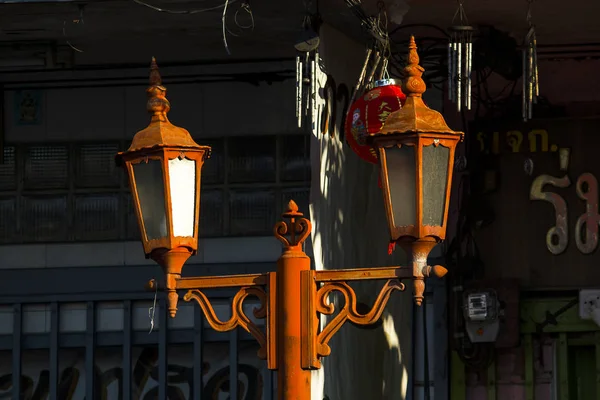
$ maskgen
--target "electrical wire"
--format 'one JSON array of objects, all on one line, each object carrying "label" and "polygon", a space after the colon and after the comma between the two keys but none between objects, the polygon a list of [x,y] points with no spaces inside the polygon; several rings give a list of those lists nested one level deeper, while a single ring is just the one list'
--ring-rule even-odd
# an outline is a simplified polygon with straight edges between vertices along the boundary
[{"label": "electrical wire", "polygon": [[[223,9],[221,21],[222,29],[222,38],[223,44],[228,55],[232,55],[228,45],[227,36],[227,32],[233,36],[240,36],[232,32],[227,26],[227,13],[230,5],[238,1],[239,0],[225,0],[223,4],[218,5],[201,9],[187,10],[177,10],[167,9],[155,6],[140,0],[131,0],[135,3],[146,7],[158,12],[169,13],[167,14],[190,15],[221,9]],[[255,23],[253,14],[248,1],[249,0],[245,0],[234,15],[234,21],[239,28],[244,29],[248,28],[239,24],[238,19],[239,11],[243,9],[247,13],[249,14],[251,21],[248,27],[252,30],[254,30]]]},{"label": "electrical wire", "polygon": [[[68,46],[73,50],[80,53],[84,53],[82,52],[84,51],[76,47],[72,44],[68,38],[66,24],[66,20],[64,20],[63,23],[63,27],[62,31],[63,37]],[[79,17],[78,19],[74,19],[72,22],[76,24],[84,24],[84,5],[79,5]]]},{"label": "electrical wire", "polygon": [[229,0],[225,0],[225,3],[223,8],[222,21],[222,36],[223,42],[225,49],[229,56],[231,53],[228,46],[226,34],[227,33],[226,24],[226,16],[229,3]]},{"label": "electrical wire", "polygon": [[158,12],[161,12],[171,14],[196,14],[211,11],[217,10],[223,8],[227,8],[227,3],[233,3],[239,0],[230,0],[226,1],[226,3],[214,6],[201,9],[187,10],[175,10],[162,8],[152,5],[141,0],[131,0],[135,3],[146,7]]},{"label": "electrical wire", "polygon": [[423,374],[424,380],[424,400],[431,400],[431,393],[429,371],[429,360],[428,341],[427,318],[427,298],[423,299],[422,308],[423,330],[423,346],[424,368]]}]

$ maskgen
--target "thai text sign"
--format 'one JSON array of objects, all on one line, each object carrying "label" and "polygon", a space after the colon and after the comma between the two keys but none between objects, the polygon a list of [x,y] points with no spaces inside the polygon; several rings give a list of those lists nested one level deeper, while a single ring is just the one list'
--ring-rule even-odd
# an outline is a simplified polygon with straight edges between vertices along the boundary
[{"label": "thai text sign", "polygon": [[[598,205],[598,177],[600,173],[600,162],[597,149],[600,149],[600,119],[571,120],[557,119],[520,123],[510,126],[505,123],[474,124],[470,143],[469,161],[474,173],[473,185],[475,202],[494,218],[490,225],[481,229],[476,235],[486,269],[486,277],[520,278],[522,285],[533,287],[578,287],[596,285],[600,282],[600,270],[593,267],[600,258],[598,235],[600,216]],[[493,176],[484,185],[485,176]]]}]

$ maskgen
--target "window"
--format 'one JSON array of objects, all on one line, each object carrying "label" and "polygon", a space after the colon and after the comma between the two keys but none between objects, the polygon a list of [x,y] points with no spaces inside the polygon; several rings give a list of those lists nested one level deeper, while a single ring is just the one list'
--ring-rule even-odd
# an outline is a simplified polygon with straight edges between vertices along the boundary
[{"label": "window", "polygon": [[[8,244],[19,243],[139,240],[139,231],[125,173],[114,165],[114,155],[129,145],[122,142],[87,143],[61,143],[8,146],[4,147],[4,159],[0,166],[0,243]],[[203,166],[202,179],[200,235],[206,237],[269,235],[288,201],[294,198],[302,212],[308,213],[310,175],[309,138],[303,135],[283,135],[279,136],[238,137],[211,139],[198,139],[198,143],[212,145],[212,156]]]}]

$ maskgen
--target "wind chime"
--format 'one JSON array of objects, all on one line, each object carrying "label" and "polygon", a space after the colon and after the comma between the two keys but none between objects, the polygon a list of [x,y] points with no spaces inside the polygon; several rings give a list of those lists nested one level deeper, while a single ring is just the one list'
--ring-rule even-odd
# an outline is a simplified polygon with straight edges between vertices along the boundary
[{"label": "wind chime", "polygon": [[321,68],[321,62],[318,50],[320,40],[318,34],[312,29],[310,16],[308,15],[304,18],[302,34],[294,46],[299,53],[296,58],[296,115],[298,128],[301,128],[307,124],[314,130],[318,121],[318,113],[322,101],[319,92],[324,73]]},{"label": "wind chime", "polygon": [[474,29],[468,22],[463,6],[462,0],[458,0],[458,8],[454,16],[450,30],[450,40],[448,44],[448,88],[449,100],[456,104],[458,113],[464,109],[471,110],[471,94],[472,82],[471,78],[472,66],[472,49],[473,45],[472,41]]},{"label": "wind chime", "polygon": [[535,27],[532,21],[531,11],[533,0],[528,0],[528,8],[526,17],[529,27],[528,31],[525,37],[522,52],[523,67],[522,74],[522,80],[523,84],[522,93],[522,115],[525,122],[532,118],[533,104],[537,104],[537,100],[539,95],[538,70],[537,57],[537,44]]}]

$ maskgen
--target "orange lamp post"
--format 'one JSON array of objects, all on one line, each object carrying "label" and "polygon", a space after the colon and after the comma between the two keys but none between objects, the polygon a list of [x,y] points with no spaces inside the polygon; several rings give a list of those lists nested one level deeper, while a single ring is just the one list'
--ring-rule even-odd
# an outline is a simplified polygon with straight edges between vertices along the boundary
[{"label": "orange lamp post", "polygon": [[[420,98],[425,89],[415,45],[412,39],[409,57],[410,62],[406,69],[408,78],[403,88],[408,97],[405,107],[391,114],[381,131],[367,139],[378,152],[382,173],[384,200],[389,222],[392,241],[401,244],[413,257],[413,265],[409,267],[397,266],[343,270],[314,271],[310,269],[310,258],[302,251],[302,245],[311,233],[311,224],[290,200],[283,220],[274,226],[274,236],[284,244],[275,272],[207,277],[181,277],[182,268],[186,260],[197,251],[198,238],[201,168],[210,151],[210,147],[197,145],[186,130],[172,125],[166,117],[170,107],[154,58],[152,62],[147,108],[152,115],[150,126],[136,134],[129,149],[117,155],[116,160],[127,171],[141,233],[145,256],[154,259],[164,270],[169,316],[176,317],[179,291],[186,291],[183,301],[196,301],[202,309],[210,326],[217,331],[226,332],[240,327],[250,333],[259,343],[258,357],[266,360],[269,368],[278,371],[278,398],[282,400],[309,400],[311,390],[311,370],[321,368],[321,358],[329,355],[331,350],[328,344],[333,335],[348,321],[358,325],[369,325],[378,321],[393,291],[405,289],[402,279],[415,279],[415,302],[422,304],[425,277],[432,273],[440,277],[446,273],[444,267],[427,267],[427,255],[437,242],[444,239],[455,145],[462,134],[449,130],[440,114],[428,109]],[[357,311],[357,297],[349,281],[380,280],[386,281],[371,309],[365,313]],[[216,288],[240,288],[232,301],[232,316],[226,322],[219,319],[203,290]],[[333,315],[336,310],[327,300],[334,291],[345,297],[345,304],[323,329],[319,329],[319,314]],[[244,313],[243,302],[250,296],[258,298],[261,306],[254,310],[254,317],[266,319],[265,330],[261,329]],[[152,279],[148,286],[153,289],[159,284]]]}]

